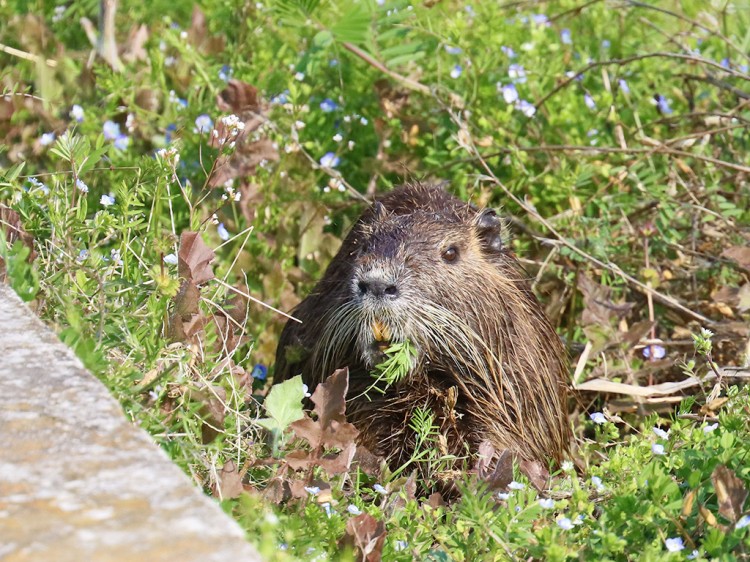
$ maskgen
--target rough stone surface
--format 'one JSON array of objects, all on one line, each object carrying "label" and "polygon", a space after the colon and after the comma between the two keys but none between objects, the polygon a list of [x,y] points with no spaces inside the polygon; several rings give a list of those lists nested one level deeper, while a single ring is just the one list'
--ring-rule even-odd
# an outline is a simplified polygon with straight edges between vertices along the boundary
[{"label": "rough stone surface", "polygon": [[209,498],[200,493],[145,432],[127,421],[119,405],[71,352],[21,302],[11,290],[0,283],[0,559],[7,562],[34,561],[78,562],[169,561],[255,561],[261,558],[244,539],[242,530]]}]

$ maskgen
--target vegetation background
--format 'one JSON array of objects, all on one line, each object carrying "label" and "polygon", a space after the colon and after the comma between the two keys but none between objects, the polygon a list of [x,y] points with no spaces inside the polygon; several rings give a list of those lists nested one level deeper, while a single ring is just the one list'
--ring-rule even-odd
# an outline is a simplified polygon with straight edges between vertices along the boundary
[{"label": "vegetation background", "polygon": [[[143,426],[205,490],[219,498],[269,560],[385,559],[389,560],[594,559],[747,559],[750,541],[747,489],[750,479],[750,399],[744,386],[750,349],[750,152],[750,5],[743,0],[585,0],[490,2],[376,0],[205,0],[198,3],[74,0],[68,2],[0,0],[0,239],[0,275],[18,291],[118,396],[131,420]],[[446,506],[433,481],[410,476],[416,466],[441,467],[429,411],[413,422],[424,447],[400,472],[351,461],[352,442],[322,448],[333,403],[318,405],[314,435],[299,431],[305,389],[297,379],[269,393],[276,340],[286,318],[258,301],[287,312],[312,287],[368,200],[404,181],[448,181],[448,190],[477,205],[499,207],[509,223],[510,239],[549,315],[574,352],[571,371],[578,469],[568,464],[554,472],[549,488],[517,472],[510,483],[499,468],[469,465],[460,481],[461,497]]]}]

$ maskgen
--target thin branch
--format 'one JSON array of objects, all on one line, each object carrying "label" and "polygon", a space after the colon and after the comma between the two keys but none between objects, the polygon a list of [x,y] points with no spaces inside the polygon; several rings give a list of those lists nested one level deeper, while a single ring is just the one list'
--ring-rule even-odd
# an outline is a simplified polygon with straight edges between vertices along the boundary
[{"label": "thin branch", "polygon": [[592,69],[610,65],[623,66],[630,63],[651,58],[670,58],[693,62],[716,68],[730,75],[750,81],[750,76],[741,72],[723,66],[717,62],[697,56],[678,53],[659,52],[631,56],[619,59],[611,59],[604,61],[595,61],[588,64],[581,69],[573,73],[559,84],[543,97],[534,104],[537,109],[541,108],[548,100],[575,80],[578,76],[582,75]]}]

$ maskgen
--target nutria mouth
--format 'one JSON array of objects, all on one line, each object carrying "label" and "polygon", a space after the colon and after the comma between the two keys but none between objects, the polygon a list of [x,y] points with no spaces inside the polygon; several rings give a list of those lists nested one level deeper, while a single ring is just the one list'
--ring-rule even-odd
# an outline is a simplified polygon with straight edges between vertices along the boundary
[{"label": "nutria mouth", "polygon": [[[479,210],[435,187],[413,183],[389,193],[362,214],[314,290],[292,313],[304,323],[288,322],[277,347],[276,382],[300,374],[311,389],[339,368],[348,367],[350,374],[347,417],[360,431],[360,442],[375,453],[387,457],[394,466],[409,459],[416,442],[409,424],[415,408],[429,408],[437,424],[444,453],[460,457],[477,452],[479,444],[487,439],[498,451],[506,449],[529,460],[560,461],[569,449],[570,431],[567,420],[567,363],[563,346],[531,291],[518,261],[502,242],[502,223],[491,209]],[[376,397],[361,397],[373,382],[372,372],[392,344],[408,341],[418,350],[408,377]]]}]

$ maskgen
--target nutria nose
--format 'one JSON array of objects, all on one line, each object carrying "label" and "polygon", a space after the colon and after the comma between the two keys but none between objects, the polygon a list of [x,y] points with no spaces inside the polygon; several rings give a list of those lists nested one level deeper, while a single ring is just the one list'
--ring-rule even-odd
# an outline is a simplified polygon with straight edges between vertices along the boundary
[{"label": "nutria nose", "polygon": [[399,293],[397,286],[381,279],[360,279],[357,285],[361,296],[370,295],[377,298],[396,298]]}]

